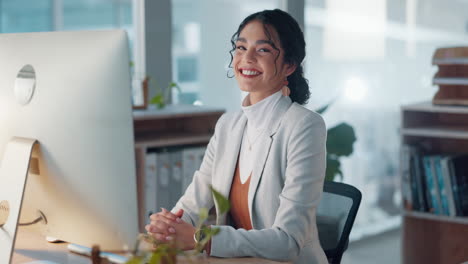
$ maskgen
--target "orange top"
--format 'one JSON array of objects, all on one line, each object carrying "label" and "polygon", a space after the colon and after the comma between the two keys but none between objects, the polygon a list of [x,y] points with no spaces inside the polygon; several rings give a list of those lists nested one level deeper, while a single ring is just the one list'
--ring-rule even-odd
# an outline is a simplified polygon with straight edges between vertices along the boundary
[{"label": "orange top", "polygon": [[231,203],[230,215],[234,223],[234,227],[238,229],[241,228],[248,230],[252,230],[252,227],[248,205],[248,192],[250,183],[251,175],[249,177],[247,181],[242,185],[240,178],[240,174],[239,163],[237,163],[235,172],[230,192],[229,199]]},{"label": "orange top", "polygon": [[[242,185],[240,178],[240,173],[239,164],[237,163],[230,192],[229,199],[231,203],[231,208],[229,213],[234,223],[234,227],[238,229],[241,228],[248,230],[254,229],[251,224],[249,209],[248,206],[248,192],[250,183],[251,175],[249,177],[247,181]],[[211,239],[205,247],[205,249],[209,257],[211,254]]]}]

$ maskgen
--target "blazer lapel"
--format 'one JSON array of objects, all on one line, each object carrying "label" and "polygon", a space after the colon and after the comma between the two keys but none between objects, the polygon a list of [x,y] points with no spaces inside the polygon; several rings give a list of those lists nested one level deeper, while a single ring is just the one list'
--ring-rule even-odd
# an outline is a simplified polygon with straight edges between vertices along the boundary
[{"label": "blazer lapel", "polygon": [[258,186],[262,177],[265,165],[269,155],[274,137],[275,134],[281,122],[281,120],[284,114],[289,108],[292,103],[290,97],[282,97],[273,111],[272,115],[272,119],[269,126],[259,140],[257,147],[256,157],[251,177],[248,195],[248,204],[249,212],[251,217],[252,225],[255,229],[254,219],[252,213],[252,207]]}]

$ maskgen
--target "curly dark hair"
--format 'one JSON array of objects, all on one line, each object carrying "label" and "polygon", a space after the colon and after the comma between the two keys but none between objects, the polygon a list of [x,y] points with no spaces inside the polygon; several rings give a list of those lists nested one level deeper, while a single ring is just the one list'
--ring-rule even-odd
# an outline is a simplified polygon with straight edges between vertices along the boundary
[{"label": "curly dark hair", "polygon": [[[308,82],[303,76],[303,68],[301,64],[305,57],[305,44],[304,35],[296,20],[290,15],[288,13],[278,9],[273,10],[265,10],[250,15],[243,20],[239,26],[236,32],[232,35],[231,40],[232,48],[229,53],[230,53],[231,59],[229,66],[232,69],[233,53],[236,48],[235,43],[240,33],[246,25],[252,21],[258,21],[263,24],[265,33],[269,40],[272,41],[271,34],[266,26],[268,25],[274,28],[278,34],[281,46],[284,51],[284,59],[285,63],[296,65],[296,69],[292,74],[287,77],[288,82],[288,86],[291,90],[290,97],[292,101],[302,105],[306,104],[310,98],[310,94]],[[279,51],[279,48],[272,43],[273,48]],[[278,52],[277,60],[280,55]]]}]

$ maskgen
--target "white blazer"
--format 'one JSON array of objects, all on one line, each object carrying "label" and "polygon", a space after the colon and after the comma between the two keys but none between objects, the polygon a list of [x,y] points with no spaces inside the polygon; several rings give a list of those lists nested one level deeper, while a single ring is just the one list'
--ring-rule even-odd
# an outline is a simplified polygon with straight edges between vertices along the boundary
[{"label": "white blazer", "polygon": [[[274,111],[273,120],[256,144],[261,149],[255,159],[248,194],[248,203],[253,229],[248,231],[244,229],[236,229],[229,225],[226,215],[217,214],[216,227],[220,228],[220,233],[212,238],[211,255],[219,257],[238,257],[249,256],[296,263],[324,264],[328,262],[320,245],[316,223],[316,210],[322,194],[326,165],[326,126],[321,116],[291,101],[289,97],[282,96]],[[210,209],[213,205],[219,211],[208,186],[211,185],[227,198],[229,195],[247,119],[242,111],[225,114],[218,120],[214,134],[209,143],[200,169],[194,173],[193,180],[172,211],[184,210],[183,220],[196,225],[199,209],[203,207]]]}]

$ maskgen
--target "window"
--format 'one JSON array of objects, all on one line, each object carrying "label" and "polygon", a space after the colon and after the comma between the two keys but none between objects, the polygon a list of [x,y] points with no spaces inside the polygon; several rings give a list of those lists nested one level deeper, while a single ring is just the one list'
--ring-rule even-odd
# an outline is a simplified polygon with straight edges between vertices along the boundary
[{"label": "window", "polygon": [[0,32],[3,33],[28,32],[47,31],[53,30],[53,20],[51,19],[52,9],[52,0],[38,0],[34,1],[22,0],[0,0]]},{"label": "window", "polygon": [[132,0],[90,0],[86,1],[76,0],[0,0],[0,33],[36,32],[60,30],[81,30],[122,28],[128,31],[131,42],[133,38],[132,21]]}]

